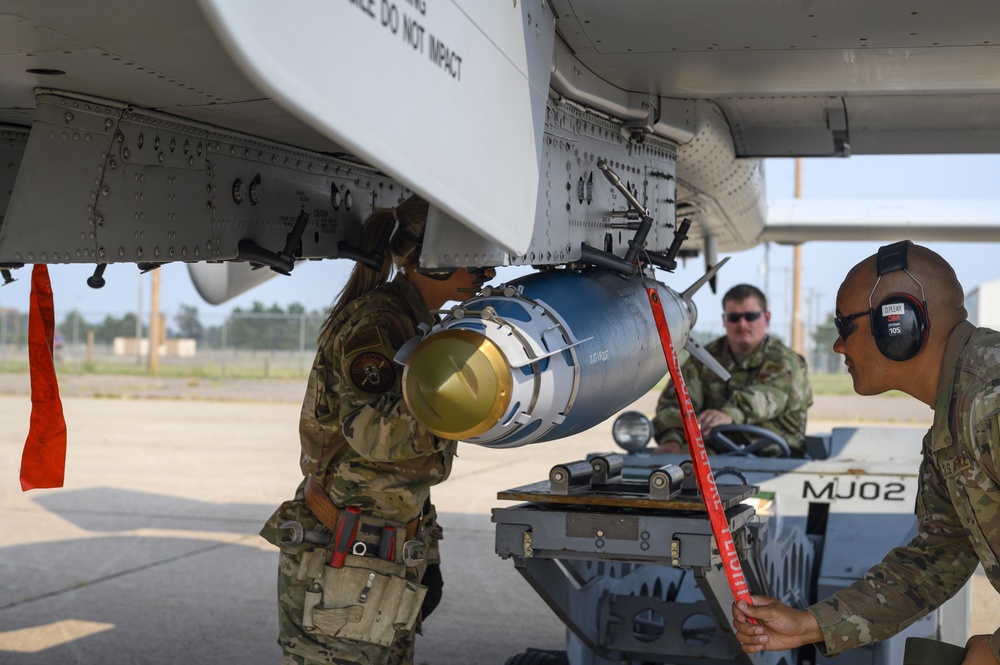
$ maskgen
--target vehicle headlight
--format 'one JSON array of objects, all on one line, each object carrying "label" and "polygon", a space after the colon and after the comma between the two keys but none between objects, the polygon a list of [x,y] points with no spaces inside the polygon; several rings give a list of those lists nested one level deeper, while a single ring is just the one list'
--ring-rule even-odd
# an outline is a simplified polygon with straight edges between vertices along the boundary
[{"label": "vehicle headlight", "polygon": [[643,414],[637,411],[629,411],[620,415],[612,425],[612,435],[614,440],[620,447],[629,452],[639,452],[646,448],[652,437],[653,429],[651,421]]}]

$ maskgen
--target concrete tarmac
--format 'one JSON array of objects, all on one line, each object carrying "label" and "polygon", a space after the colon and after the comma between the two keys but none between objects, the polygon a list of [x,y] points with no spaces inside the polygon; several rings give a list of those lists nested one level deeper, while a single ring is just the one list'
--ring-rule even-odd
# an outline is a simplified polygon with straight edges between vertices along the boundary
[{"label": "concrete tarmac", "polygon": [[[120,399],[66,396],[64,402],[69,439],[65,488],[21,493],[17,475],[31,407],[28,397],[16,388],[0,399],[0,516],[0,665],[214,663],[279,664],[275,594],[276,550],[256,535],[261,524],[299,483],[297,426],[301,386],[285,397],[241,401],[197,400],[198,384],[178,385],[168,399]],[[509,563],[495,556],[490,511],[498,491],[544,479],[552,465],[583,458],[588,452],[612,450],[609,421],[583,434],[561,441],[510,450],[493,450],[462,445],[451,478],[433,491],[445,536],[442,547],[445,596],[417,643],[417,662],[436,665],[503,664],[508,657],[529,647],[557,649],[563,645],[565,629]],[[1000,623],[1000,609],[982,604],[997,597],[981,574],[977,575],[973,629],[991,633]],[[656,397],[650,394],[634,405],[650,414]],[[828,432],[833,421],[815,420],[809,429]],[[925,409],[904,418],[910,425],[931,414]],[[880,413],[904,413],[903,401],[894,404]]]}]

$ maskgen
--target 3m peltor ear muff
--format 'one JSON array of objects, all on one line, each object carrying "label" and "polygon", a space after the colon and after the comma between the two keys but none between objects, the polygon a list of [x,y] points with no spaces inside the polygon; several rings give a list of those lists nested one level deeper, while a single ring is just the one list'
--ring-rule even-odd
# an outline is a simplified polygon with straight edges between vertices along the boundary
[{"label": "3m peltor ear muff", "polygon": [[[877,270],[878,278],[869,296],[871,331],[877,347],[883,356],[895,361],[909,360],[919,353],[926,340],[930,325],[930,321],[922,284],[907,269],[907,252],[911,241],[905,240],[879,248],[877,259]],[[883,275],[887,273],[902,270],[921,288],[921,299],[906,293],[891,293],[873,307],[872,297]]]}]

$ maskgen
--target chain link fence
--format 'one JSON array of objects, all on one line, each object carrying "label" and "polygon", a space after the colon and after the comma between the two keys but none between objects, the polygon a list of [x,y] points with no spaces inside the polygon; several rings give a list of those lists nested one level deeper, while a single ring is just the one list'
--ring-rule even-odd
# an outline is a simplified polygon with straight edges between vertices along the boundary
[{"label": "chain link fence", "polygon": [[[180,312],[165,320],[168,336],[159,356],[159,373],[180,376],[258,378],[306,378],[312,363],[316,343],[325,315],[318,312],[241,312],[200,315],[192,308],[183,308]],[[82,373],[146,374],[150,364],[147,325],[137,325],[134,313],[115,319],[107,315],[72,312],[56,324],[55,357],[58,370]],[[0,371],[27,371],[27,313],[0,307]],[[836,334],[831,323],[818,326],[808,338],[806,357],[811,373],[843,373],[842,357],[832,352],[832,341]],[[703,345],[724,334],[721,329],[695,330],[694,337]],[[92,323],[104,316],[104,324]]]},{"label": "chain link fence", "polygon": [[[202,317],[208,321],[188,327],[193,336],[185,336],[166,321],[168,332],[166,342],[160,346],[159,374],[176,376],[260,378],[306,378],[315,355],[315,344],[325,316],[315,312],[290,313],[234,312],[216,317]],[[99,325],[88,323],[94,316],[81,313],[58,322],[53,346],[57,370],[79,373],[139,374],[148,372],[150,364],[148,326],[134,326],[135,315],[128,315],[115,323],[119,330],[131,326],[136,332],[113,336]],[[27,313],[0,309],[0,371],[26,371],[28,367],[27,335]]]}]

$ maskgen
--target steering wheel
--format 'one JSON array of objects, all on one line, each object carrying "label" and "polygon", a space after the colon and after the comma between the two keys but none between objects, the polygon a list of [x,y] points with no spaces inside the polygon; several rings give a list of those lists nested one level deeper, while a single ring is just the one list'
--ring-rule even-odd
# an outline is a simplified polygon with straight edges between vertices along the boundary
[{"label": "steering wheel", "polygon": [[[721,455],[754,456],[759,451],[773,445],[777,446],[781,450],[780,458],[789,458],[791,454],[790,446],[782,437],[775,433],[759,426],[742,424],[728,424],[714,427],[705,442],[722,451]],[[745,446],[732,440],[731,435],[737,433],[746,434],[754,440]]]}]

